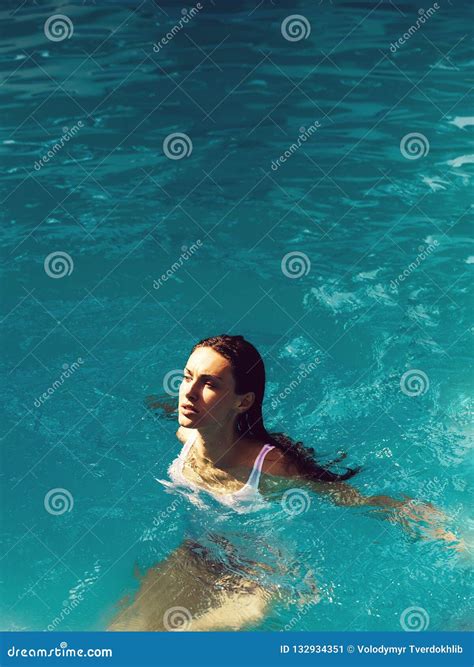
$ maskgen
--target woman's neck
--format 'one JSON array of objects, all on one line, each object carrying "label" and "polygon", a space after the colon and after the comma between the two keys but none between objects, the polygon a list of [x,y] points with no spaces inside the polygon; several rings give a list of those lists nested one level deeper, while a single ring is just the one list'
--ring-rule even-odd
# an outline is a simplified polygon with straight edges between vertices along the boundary
[{"label": "woman's neck", "polygon": [[227,468],[231,467],[235,464],[237,457],[237,450],[243,446],[243,436],[235,432],[233,423],[227,427],[222,427],[216,424],[216,428],[197,429],[197,434],[193,446],[196,458],[204,462],[209,462],[217,467]]}]

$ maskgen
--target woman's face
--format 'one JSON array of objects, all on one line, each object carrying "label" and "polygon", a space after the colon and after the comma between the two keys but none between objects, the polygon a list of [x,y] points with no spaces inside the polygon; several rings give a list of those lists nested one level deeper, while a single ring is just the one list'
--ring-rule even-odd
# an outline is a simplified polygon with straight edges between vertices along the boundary
[{"label": "woman's face", "polygon": [[189,428],[222,427],[230,422],[240,413],[249,408],[253,398],[253,394],[237,395],[235,391],[235,383],[230,362],[210,347],[202,347],[196,349],[188,359],[184,372],[184,377],[179,392],[179,425]]}]

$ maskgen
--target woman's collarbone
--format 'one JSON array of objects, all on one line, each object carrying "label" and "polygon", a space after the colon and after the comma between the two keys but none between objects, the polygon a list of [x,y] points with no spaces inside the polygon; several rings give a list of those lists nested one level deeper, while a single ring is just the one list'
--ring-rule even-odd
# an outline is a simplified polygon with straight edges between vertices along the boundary
[{"label": "woman's collarbone", "polygon": [[245,467],[241,465],[230,472],[214,467],[207,465],[201,468],[187,461],[184,466],[188,474],[184,475],[189,478],[189,471],[193,475],[193,481],[197,480],[200,484],[204,484],[209,490],[216,491],[220,493],[233,492],[238,490],[247,483],[247,479],[241,479],[249,474]]}]

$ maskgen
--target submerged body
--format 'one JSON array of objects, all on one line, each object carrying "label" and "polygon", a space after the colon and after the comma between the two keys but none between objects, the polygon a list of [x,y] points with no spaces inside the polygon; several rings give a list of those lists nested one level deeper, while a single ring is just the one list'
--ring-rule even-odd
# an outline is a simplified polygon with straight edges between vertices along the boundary
[{"label": "submerged body", "polygon": [[[110,625],[108,630],[137,631],[184,630],[236,630],[245,628],[261,619],[267,610],[274,595],[278,595],[278,591],[265,589],[255,580],[256,569],[268,567],[263,563],[245,560],[235,547],[224,535],[213,534],[205,536],[211,541],[219,543],[226,553],[226,560],[231,567],[220,561],[211,550],[204,545],[205,540],[187,539],[164,561],[148,571],[141,581],[140,589],[133,603],[120,612]],[[228,472],[215,469],[213,474],[208,467],[205,482],[191,465],[190,460],[197,432],[191,432],[180,452],[168,468],[169,480],[157,480],[167,487],[192,492],[187,496],[196,504],[200,504],[199,496],[209,494],[219,503],[237,514],[257,512],[265,508],[268,504],[259,488],[263,464],[273,446],[265,444],[260,448],[249,473],[248,467],[242,464],[238,467],[237,476],[248,474],[248,480],[243,484]],[[235,490],[220,492],[216,490],[216,477],[220,479],[219,489],[231,488]]]}]

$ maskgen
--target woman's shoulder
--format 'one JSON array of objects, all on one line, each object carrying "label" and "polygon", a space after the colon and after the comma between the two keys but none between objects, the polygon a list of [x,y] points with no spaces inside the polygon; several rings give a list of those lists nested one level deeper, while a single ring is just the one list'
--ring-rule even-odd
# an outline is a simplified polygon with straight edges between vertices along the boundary
[{"label": "woman's shoulder", "polygon": [[291,477],[298,476],[298,468],[293,460],[284,452],[276,447],[270,450],[265,457],[264,462],[262,467],[262,471],[264,474],[282,477]]},{"label": "woman's shoulder", "polygon": [[[298,470],[293,460],[283,451],[274,445],[273,448],[266,452],[262,466],[262,473],[265,475],[271,475],[281,477],[293,477],[298,475]],[[260,450],[266,442],[259,445]]]}]

